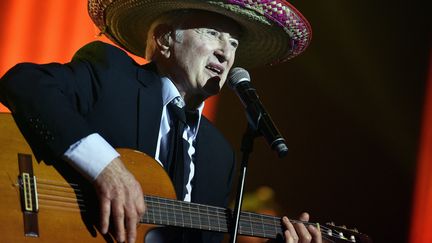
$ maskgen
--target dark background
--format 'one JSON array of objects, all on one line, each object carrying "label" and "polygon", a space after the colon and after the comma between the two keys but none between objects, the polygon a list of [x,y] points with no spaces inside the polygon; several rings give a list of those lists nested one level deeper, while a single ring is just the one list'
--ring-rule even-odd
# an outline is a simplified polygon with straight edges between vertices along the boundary
[{"label": "dark background", "polygon": [[[250,163],[246,189],[252,191],[262,185],[271,186],[275,190],[276,199],[283,208],[282,213],[294,218],[303,211],[311,212],[313,221],[324,222],[332,221],[354,227],[370,235],[375,242],[392,243],[407,242],[419,141],[423,102],[430,55],[432,20],[430,1],[352,0],[306,1],[290,0],[309,20],[313,29],[312,43],[302,55],[284,64],[250,70],[252,80],[260,95],[262,101],[288,142],[289,154],[282,161],[272,152],[262,138],[257,139]],[[86,13],[86,1],[39,1],[22,0],[25,12],[11,20],[17,0],[0,0],[0,27],[2,34],[0,40],[0,68],[3,72],[18,62],[25,61],[40,62],[67,62],[79,46],[94,39],[98,32],[94,30]],[[220,96],[216,124],[237,150],[246,124],[243,108],[233,92],[226,87]],[[5,32],[11,25],[16,32]]]},{"label": "dark background", "polygon": [[[354,227],[371,236],[374,242],[407,242],[410,223],[410,216],[423,105],[431,43],[431,26],[432,20],[428,1],[348,1],[344,0],[324,1],[296,1],[289,1],[299,9],[310,22],[313,29],[312,43],[304,54],[284,64],[250,70],[252,80],[260,95],[262,101],[288,142],[289,154],[283,159],[278,159],[262,138],[257,139],[250,163],[246,189],[251,191],[262,185],[272,186],[276,193],[276,199],[283,207],[283,213],[295,218],[303,211],[311,212],[313,221],[324,222],[332,221]],[[238,151],[242,134],[247,124],[241,103],[229,88],[224,88],[219,103],[216,124]]]}]

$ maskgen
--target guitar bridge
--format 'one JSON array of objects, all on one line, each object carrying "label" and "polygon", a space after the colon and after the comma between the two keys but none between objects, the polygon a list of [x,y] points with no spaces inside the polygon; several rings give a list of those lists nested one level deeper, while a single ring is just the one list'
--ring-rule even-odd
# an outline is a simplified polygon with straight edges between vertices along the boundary
[{"label": "guitar bridge", "polygon": [[39,237],[38,220],[37,211],[38,213],[38,206],[37,187],[36,178],[33,174],[32,158],[31,155],[25,154],[18,154],[19,172],[18,181],[20,188],[20,195],[21,203],[23,214],[24,228],[24,232],[25,236],[32,237]]}]

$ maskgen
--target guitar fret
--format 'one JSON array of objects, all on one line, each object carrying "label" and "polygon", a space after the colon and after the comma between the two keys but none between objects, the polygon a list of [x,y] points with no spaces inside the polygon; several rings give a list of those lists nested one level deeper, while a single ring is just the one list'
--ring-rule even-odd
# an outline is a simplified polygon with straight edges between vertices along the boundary
[{"label": "guitar fret", "polygon": [[[213,212],[211,207],[207,207],[202,205],[197,205],[185,203],[184,202],[180,203],[177,201],[172,201],[157,199],[153,200],[147,199],[148,208],[148,212],[146,214],[153,216],[155,223],[158,223],[155,216],[157,212],[159,216],[159,224],[168,224],[170,225],[187,227],[221,231],[221,227],[220,218],[225,221],[226,215],[220,212],[224,209],[218,209]],[[151,219],[148,217],[143,218],[147,222]],[[191,210],[196,209],[193,211]]]},{"label": "guitar fret", "polygon": [[181,222],[180,220],[181,224],[181,226],[184,227],[185,226],[184,221],[184,217],[183,216],[184,212],[183,210],[182,208],[182,204],[180,204],[180,212],[183,212],[180,214],[181,218]]},{"label": "guitar fret", "polygon": [[[153,218],[151,222],[154,224],[156,222],[155,217],[154,213],[153,215],[152,213]],[[150,207],[149,209],[150,206],[146,205],[148,206],[148,211],[151,211]],[[149,216],[150,216],[150,215],[149,214]]]},{"label": "guitar fret", "polygon": [[[165,208],[164,213],[165,211],[167,215],[171,215],[172,216],[174,212],[171,212],[170,209],[169,205],[165,203],[163,203],[163,205]],[[164,217],[162,218],[166,221],[163,223],[170,225],[172,225],[171,222],[168,217]]]},{"label": "guitar fret", "polygon": [[[148,210],[143,219],[143,223],[149,223],[153,219],[153,223],[165,225],[180,226],[180,223],[184,227],[222,232],[228,232],[229,226],[228,220],[231,218],[231,212],[227,209],[184,202],[167,199],[149,197],[145,200],[148,206]],[[241,215],[239,229],[239,234],[269,238],[275,239],[277,236],[282,234],[282,230],[279,218],[267,215],[262,215],[246,212],[242,212]],[[333,238],[342,238],[335,234],[330,237]],[[155,215],[159,215],[159,222],[156,218]],[[190,222],[185,221],[189,218]],[[181,218],[183,221],[179,222]]]},{"label": "guitar fret", "polygon": [[[148,223],[176,226],[222,232],[228,232],[229,226],[228,220],[230,217],[230,211],[222,208],[215,207],[161,198],[148,196],[145,199],[148,206],[148,210],[143,220]],[[242,212],[240,220],[239,231],[240,234],[270,238],[274,238],[282,232],[279,220],[277,217],[255,214],[254,213]]]},{"label": "guitar fret", "polygon": [[250,233],[251,231],[253,237],[254,233],[252,225],[251,221],[252,223],[252,221],[250,216],[252,215],[248,214],[249,216],[249,221]]},{"label": "guitar fret", "polygon": [[176,217],[177,213],[176,215],[176,210],[173,210],[175,209],[171,206],[173,205],[168,205],[171,209],[172,210],[172,214],[174,217],[174,225],[177,226],[178,226],[177,223]]},{"label": "guitar fret", "polygon": [[208,226],[209,224],[208,229],[211,230],[210,219],[209,209],[210,208],[206,207],[207,211],[207,219],[209,223]]},{"label": "guitar fret", "polygon": [[[159,217],[161,223],[162,221],[162,214],[160,210],[159,212]],[[158,206],[161,207],[161,204],[159,199],[156,201],[158,202]]]},{"label": "guitar fret", "polygon": [[276,234],[277,236],[278,229],[280,229],[280,222],[278,226],[278,223],[275,219],[271,220],[273,221],[273,228],[274,232],[276,232],[275,236]]},{"label": "guitar fret", "polygon": [[201,228],[202,224],[201,221],[201,217],[199,216],[200,214],[200,207],[199,206],[197,207],[198,211],[198,218],[199,224],[198,222],[199,229],[203,229]]},{"label": "guitar fret", "polygon": [[218,229],[218,231],[221,231],[221,228],[220,221],[221,220],[217,219]]},{"label": "guitar fret", "polygon": [[190,221],[190,225],[192,225],[193,220],[192,219],[192,215],[191,204],[188,204],[189,214]]},{"label": "guitar fret", "polygon": [[242,212],[241,216],[240,223],[239,233],[248,235],[255,236],[270,238],[276,238],[277,234],[282,234],[282,231],[279,218],[271,216],[254,214],[252,213]]},{"label": "guitar fret", "polygon": [[202,209],[203,214],[202,215],[202,229],[208,229],[209,226],[210,228],[210,220],[208,216],[208,208],[205,206],[203,206]]}]

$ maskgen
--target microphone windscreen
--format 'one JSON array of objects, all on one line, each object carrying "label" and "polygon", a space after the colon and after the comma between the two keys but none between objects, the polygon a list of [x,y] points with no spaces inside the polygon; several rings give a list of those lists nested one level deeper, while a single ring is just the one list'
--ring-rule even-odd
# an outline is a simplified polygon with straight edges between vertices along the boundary
[{"label": "microphone windscreen", "polygon": [[228,85],[231,89],[235,89],[235,88],[238,83],[246,81],[246,82],[250,82],[250,76],[248,72],[244,69],[239,67],[236,67],[231,69],[228,75]]}]

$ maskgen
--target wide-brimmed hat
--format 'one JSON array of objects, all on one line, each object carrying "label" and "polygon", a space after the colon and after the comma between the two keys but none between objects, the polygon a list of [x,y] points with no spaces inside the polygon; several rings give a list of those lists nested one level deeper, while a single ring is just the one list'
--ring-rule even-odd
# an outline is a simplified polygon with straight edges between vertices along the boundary
[{"label": "wide-brimmed hat", "polygon": [[210,11],[224,15],[236,21],[243,28],[239,47],[236,53],[235,66],[252,67],[279,63],[295,57],[305,50],[311,40],[312,34],[310,25],[297,9],[284,0],[148,0],[88,0],[88,7],[89,15],[100,30],[110,39],[133,54],[144,57],[145,53],[147,33],[152,23],[157,17],[170,11],[185,9],[194,9]]}]

